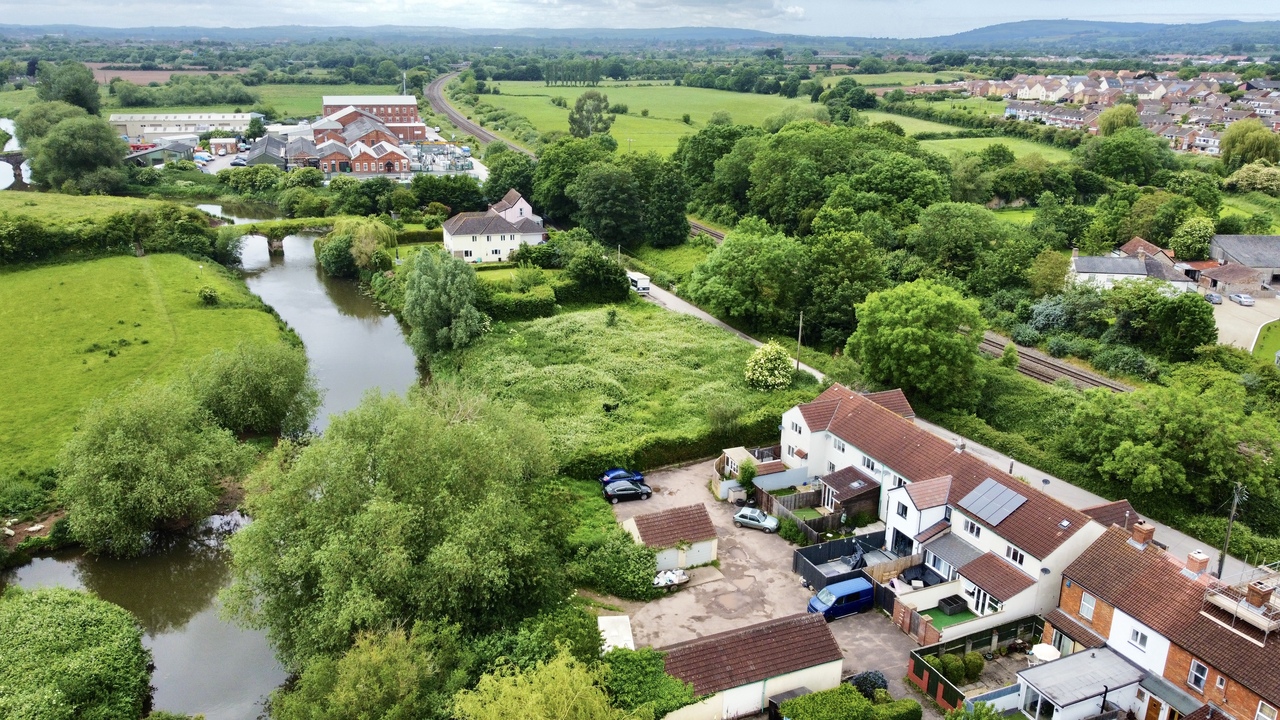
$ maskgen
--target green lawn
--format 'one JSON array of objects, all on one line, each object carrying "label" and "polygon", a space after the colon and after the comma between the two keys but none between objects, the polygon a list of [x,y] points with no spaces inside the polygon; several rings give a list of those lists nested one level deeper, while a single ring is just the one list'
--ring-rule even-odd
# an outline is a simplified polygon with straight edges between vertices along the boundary
[{"label": "green lawn", "polygon": [[1280,201],[1260,193],[1251,193],[1244,195],[1224,195],[1221,216],[1234,215],[1250,216],[1263,212],[1271,214],[1275,221],[1272,227],[1272,232],[1280,232],[1280,207]]},{"label": "green lawn", "polygon": [[811,520],[820,518],[821,514],[816,509],[808,507],[803,507],[792,510],[792,513],[801,520]]},{"label": "green lawn", "polygon": [[933,626],[940,630],[944,628],[974,619],[978,616],[967,609],[952,615],[947,615],[937,608],[921,611],[921,615],[929,617],[933,619]]},{"label": "green lawn", "polygon": [[860,114],[869,122],[892,121],[901,127],[909,135],[914,135],[923,132],[954,132],[960,128],[940,123],[877,111],[861,111]]},{"label": "green lawn", "polygon": [[1000,219],[1018,226],[1024,226],[1028,225],[1034,220],[1035,210],[1031,208],[1018,208],[1016,209],[1007,209],[997,210],[996,214]]},{"label": "green lawn", "polygon": [[1274,361],[1277,351],[1280,351],[1280,321],[1272,321],[1261,328],[1252,352],[1255,357],[1270,362]]},{"label": "green lawn", "polygon": [[946,82],[950,82],[972,76],[966,73],[950,71],[937,73],[908,71],[900,71],[877,74],[871,74],[859,73],[829,76],[823,79],[824,86],[829,87],[837,83],[845,77],[850,77],[854,79],[861,85],[869,87],[904,86],[927,84],[934,84],[935,80],[940,78]]},{"label": "green lawn", "polygon": [[[812,106],[807,98],[789,99],[774,95],[763,95],[668,85],[638,86],[604,83],[597,90],[607,95],[612,104],[620,103],[628,106],[629,114],[618,116],[611,130],[622,151],[655,151],[665,154],[675,150],[679,136],[697,132],[716,111],[727,111],[735,122],[757,124],[767,117],[792,106],[807,108]],[[571,108],[579,94],[593,88],[548,86],[541,82],[527,81],[503,81],[496,84],[502,94],[481,96],[482,102],[515,112],[527,118],[539,132],[567,129],[568,110],[551,104],[551,97],[564,97]],[[692,125],[683,123],[681,118],[687,112],[691,117]],[[645,108],[650,112],[648,118],[640,115]]]},{"label": "green lawn", "polygon": [[[281,117],[311,117],[319,115],[322,110],[322,97],[326,95],[400,95],[400,86],[356,85],[287,84],[283,85],[265,85],[250,87],[251,91],[259,95],[261,103],[274,108]],[[237,109],[248,112],[249,106],[241,105],[225,105],[123,108],[115,106],[107,107],[108,97],[104,88],[104,115],[112,113],[142,113],[157,112],[180,113],[203,112],[231,112]]]},{"label": "green lawn", "polygon": [[162,204],[156,201],[134,198],[91,195],[87,196],[75,196],[52,193],[30,192],[0,192],[0,212],[29,215],[45,221],[56,223],[96,218],[115,212],[158,207]]},{"label": "green lawn", "polygon": [[1070,151],[1061,148],[1018,138],[994,137],[992,138],[966,138],[922,141],[923,147],[946,154],[954,154],[979,151],[988,146],[995,144],[1004,144],[1018,157],[1036,154],[1051,162],[1067,161],[1071,155]]},{"label": "green lawn", "polygon": [[22,90],[0,92],[0,117],[12,117],[17,111],[22,109],[38,100],[35,88],[25,88]]},{"label": "green lawn", "polygon": [[[219,347],[232,347],[241,342],[278,342],[281,336],[276,322],[240,282],[222,274],[219,268],[167,253],[140,258],[118,257],[0,274],[0,343],[6,350],[0,357],[0,428],[0,478],[19,469],[37,470],[51,465],[85,407],[140,379],[161,379],[178,374],[185,365]],[[217,289],[223,301],[216,309],[205,306],[197,299],[197,290],[206,284]]]},{"label": "green lawn", "polygon": [[963,110],[969,114],[986,116],[1003,114],[1008,102],[1002,99],[998,101],[989,101],[982,97],[952,99],[938,102],[929,102],[921,99],[915,102],[924,106],[950,110]]},{"label": "green lawn", "polygon": [[[477,278],[489,282],[500,282],[509,280],[513,278],[518,268],[512,267],[508,267],[491,270],[483,270],[477,267]],[[549,279],[553,279],[563,271],[559,269],[544,269],[543,272]]]},{"label": "green lawn", "polygon": [[711,249],[687,243],[675,247],[658,249],[644,244],[630,253],[643,262],[667,273],[681,281],[687,278],[690,272],[710,254]]}]

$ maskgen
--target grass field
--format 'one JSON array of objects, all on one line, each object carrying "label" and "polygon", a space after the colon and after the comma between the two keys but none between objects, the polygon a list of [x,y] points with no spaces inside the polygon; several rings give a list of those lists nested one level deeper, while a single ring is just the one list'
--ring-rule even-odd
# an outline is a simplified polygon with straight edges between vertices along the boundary
[{"label": "grass field", "polygon": [[891,121],[900,126],[909,135],[914,135],[923,132],[954,132],[960,128],[945,124],[877,111],[861,111],[860,115],[870,122]]},{"label": "grass field", "polygon": [[1003,115],[1008,101],[989,101],[981,97],[971,97],[969,98],[952,99],[935,103],[922,100],[916,101],[918,104],[950,110],[963,110],[969,114],[986,116],[993,115]]},{"label": "grass field", "polygon": [[0,92],[0,117],[13,117],[20,110],[38,100],[35,88],[25,88],[21,90]]},{"label": "grass field", "polygon": [[[288,84],[284,85],[263,85],[250,88],[251,91],[259,95],[262,104],[272,107],[282,117],[314,117],[321,113],[323,95],[399,95],[399,86],[361,85],[352,84],[336,85],[308,84]],[[108,107],[109,97],[103,88],[103,113],[144,113],[157,112],[180,113],[203,112],[231,112],[237,109],[248,112],[249,106],[239,105],[225,105],[122,108],[113,105]]]},{"label": "grass field", "polygon": [[[513,279],[518,268],[512,267],[507,267],[490,270],[482,270],[477,267],[477,278],[484,281],[491,282],[501,282]],[[564,271],[557,269],[544,269],[543,272],[549,281],[560,274]]]},{"label": "grass field", "polygon": [[643,262],[671,275],[681,282],[687,279],[691,271],[710,254],[712,249],[694,245],[690,243],[685,243],[675,247],[658,249],[644,244],[630,253]]},{"label": "grass field", "polygon": [[1027,209],[1009,209],[997,210],[996,214],[1000,219],[1015,225],[1022,226],[1028,225],[1033,221],[1035,214],[1035,209],[1025,208]]},{"label": "grass field", "polygon": [[[698,131],[716,110],[728,112],[735,122],[755,124],[790,107],[810,108],[811,104],[807,98],[789,99],[774,95],[762,95],[669,85],[639,86],[603,83],[597,90],[607,95],[611,104],[621,103],[628,106],[629,114],[617,116],[610,133],[618,142],[620,151],[655,151],[665,154],[675,150],[679,137]],[[502,94],[481,96],[483,102],[515,112],[527,118],[539,132],[568,129],[568,109],[551,105],[551,97],[564,97],[570,107],[581,93],[593,88],[573,87],[548,87],[542,82],[496,82]],[[684,113],[691,115],[691,126],[681,122]],[[640,113],[646,109],[650,112],[647,118]]]},{"label": "grass field", "polygon": [[988,146],[995,144],[1004,144],[1018,157],[1036,154],[1051,162],[1067,161],[1071,155],[1069,150],[1018,138],[996,137],[994,138],[972,138],[933,140],[922,141],[923,147],[946,154],[956,154],[964,152],[977,152]]},{"label": "grass field", "polygon": [[[218,267],[200,266],[183,256],[165,254],[145,257],[120,257],[0,274],[0,343],[6,350],[0,357],[0,440],[0,478],[19,469],[39,470],[52,464],[86,406],[140,379],[162,379],[180,372],[184,365],[220,347],[232,347],[241,342],[280,342],[277,323],[240,282],[223,275]],[[223,302],[212,309],[200,303],[196,293],[204,284],[216,288]]]},{"label": "grass field", "polygon": [[101,217],[111,213],[128,210],[154,208],[163,204],[157,201],[134,198],[90,195],[86,196],[75,196],[52,193],[28,192],[0,192],[0,212],[28,215],[45,221],[57,223]]},{"label": "grass field", "polygon": [[1224,195],[1221,216],[1234,215],[1250,216],[1267,211],[1275,220],[1272,227],[1272,232],[1280,232],[1280,211],[1277,207],[1280,201],[1260,193],[1250,193],[1246,195]]},{"label": "grass field", "polygon": [[942,72],[938,73],[905,71],[876,74],[869,74],[859,73],[829,76],[822,79],[825,87],[831,87],[847,76],[854,79],[861,85],[869,87],[905,86],[925,84],[934,84],[936,79],[941,79],[945,82],[951,82],[972,76],[970,74],[959,72]]},{"label": "grass field", "polygon": [[1251,353],[1256,357],[1269,362],[1274,361],[1277,351],[1280,351],[1280,321],[1272,321],[1261,328]]}]

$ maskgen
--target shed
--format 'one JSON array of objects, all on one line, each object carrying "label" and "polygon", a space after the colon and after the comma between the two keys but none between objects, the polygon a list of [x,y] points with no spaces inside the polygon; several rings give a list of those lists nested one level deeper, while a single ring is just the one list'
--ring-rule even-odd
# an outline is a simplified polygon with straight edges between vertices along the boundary
[{"label": "shed", "polygon": [[808,688],[814,692],[835,688],[840,684],[843,654],[822,615],[805,613],[781,618],[664,647],[666,673],[693,685],[694,691],[703,700],[667,715],[670,720],[728,720],[758,713],[765,709],[768,698],[799,688]]},{"label": "shed", "polygon": [[1280,281],[1280,235],[1216,235],[1210,242],[1210,257],[1221,262],[1233,262],[1258,271],[1262,276],[1262,282],[1269,283]]},{"label": "shed", "polygon": [[623,522],[623,526],[637,541],[657,551],[657,571],[710,564],[717,559],[717,533],[704,504],[695,504],[637,516]]}]

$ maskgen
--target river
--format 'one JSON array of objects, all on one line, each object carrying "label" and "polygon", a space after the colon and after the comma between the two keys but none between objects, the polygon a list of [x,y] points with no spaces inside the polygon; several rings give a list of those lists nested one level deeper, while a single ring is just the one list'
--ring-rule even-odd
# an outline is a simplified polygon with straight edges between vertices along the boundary
[{"label": "river", "polygon": [[[14,120],[6,118],[0,118],[0,128],[10,135],[9,139],[0,150],[4,152],[16,151],[22,149],[15,135]],[[14,182],[14,173],[12,165],[5,163],[0,163],[0,190],[6,189]],[[30,182],[30,169],[29,162],[24,161],[21,167],[22,173],[25,181]]]},{"label": "river", "polygon": [[[195,531],[167,541],[165,546],[139,559],[125,561],[92,557],[76,551],[39,558],[3,578],[25,588],[55,585],[87,589],[135,614],[145,632],[144,643],[153,653],[155,670],[152,676],[155,709],[203,715],[209,720],[252,720],[262,713],[264,699],[287,678],[262,632],[245,630],[220,618],[217,592],[230,582],[229,558],[222,541],[245,521],[235,514],[210,518]],[[403,392],[416,381],[415,363],[397,320],[382,311],[351,282],[328,279],[317,270],[311,237],[286,237],[284,257],[269,257],[264,238],[246,237],[242,253],[243,273],[249,288],[275,309],[303,339],[312,369],[326,395],[315,426],[323,430],[330,415],[353,408],[366,391]],[[218,215],[221,207],[200,206]]]}]

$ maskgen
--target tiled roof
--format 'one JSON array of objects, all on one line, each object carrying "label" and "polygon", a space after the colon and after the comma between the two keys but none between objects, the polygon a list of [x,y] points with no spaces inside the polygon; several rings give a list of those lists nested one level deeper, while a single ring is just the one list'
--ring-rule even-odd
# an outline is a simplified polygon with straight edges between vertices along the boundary
[{"label": "tiled roof", "polygon": [[766,475],[779,473],[787,470],[786,465],[780,460],[773,460],[771,461],[762,461],[757,464],[757,475]]},{"label": "tiled roof", "polygon": [[1261,273],[1255,269],[1233,262],[1229,262],[1220,266],[1201,271],[1201,276],[1230,284],[1261,282]]},{"label": "tiled roof", "polygon": [[485,235],[516,234],[520,232],[515,226],[499,215],[482,212],[469,212],[456,215],[445,222],[443,228],[451,235]]},{"label": "tiled roof", "polygon": [[947,504],[952,479],[949,475],[928,480],[910,483],[904,489],[917,509],[922,510]]},{"label": "tiled roof", "polygon": [[896,388],[891,390],[873,393],[867,393],[864,397],[884,407],[905,418],[915,418],[915,412],[901,389]]},{"label": "tiled roof", "polygon": [[996,527],[982,524],[1036,558],[1044,559],[1090,520],[1087,516],[970,454],[956,451],[952,444],[845,387],[835,383],[812,402],[798,406],[811,432],[828,430],[913,483],[952,475],[949,502],[955,504],[988,478],[1015,490],[1028,499]]},{"label": "tiled roof", "polygon": [[964,567],[983,556],[983,552],[954,533],[944,533],[923,547],[955,568]]},{"label": "tiled roof", "polygon": [[[1145,624],[1202,661],[1275,705],[1280,704],[1280,674],[1274,671],[1280,664],[1280,637],[1275,632],[1262,647],[1201,614],[1209,576],[1190,577],[1183,572],[1184,564],[1152,543],[1141,549],[1130,542],[1130,533],[1112,526],[1064,570],[1064,575],[1098,598]],[[1153,602],[1153,594],[1158,594],[1159,602]]]},{"label": "tiled roof", "polygon": [[790,616],[712,635],[661,648],[665,655],[665,669],[668,674],[692,684],[697,695],[708,695],[832,662],[842,662],[843,655],[824,618],[819,614],[804,613]]},{"label": "tiled roof", "polygon": [[1105,646],[1106,640],[1090,628],[1078,622],[1060,609],[1056,608],[1045,615],[1045,620],[1057,630],[1062,632],[1076,642],[1088,648],[1095,648]]},{"label": "tiled roof", "polygon": [[417,101],[415,97],[410,95],[356,95],[352,96],[322,96],[322,105],[327,106],[340,105],[344,106],[363,105],[409,105],[417,107]]},{"label": "tiled roof", "polygon": [[716,538],[715,528],[704,505],[697,504],[636,516],[634,520],[642,542],[647,546],[655,548],[667,548],[676,546],[680,542],[697,542]]},{"label": "tiled roof", "polygon": [[513,188],[508,191],[501,200],[491,206],[490,209],[496,212],[501,212],[514,206],[522,199],[522,195],[518,191]]},{"label": "tiled roof", "polygon": [[347,125],[341,132],[345,140],[349,143],[358,141],[375,132],[380,132],[390,135],[394,135],[386,125],[376,118],[365,115]]},{"label": "tiled roof", "polygon": [[878,493],[880,482],[853,466],[849,466],[823,476],[820,481],[831,488],[836,501],[842,503],[864,494],[874,491]]},{"label": "tiled roof", "polygon": [[1142,520],[1128,500],[1122,500],[1098,505],[1082,509],[1082,512],[1106,528],[1116,524],[1127,530]]},{"label": "tiled roof", "polygon": [[1080,256],[1073,259],[1073,266],[1076,273],[1081,274],[1107,274],[1145,276],[1146,271],[1143,263],[1137,257]]},{"label": "tiled roof", "polygon": [[924,543],[940,534],[942,532],[950,528],[950,522],[946,520],[942,520],[929,527],[924,530],[914,538],[917,542]]},{"label": "tiled roof", "polygon": [[992,552],[987,553],[957,569],[958,573],[981,588],[993,597],[1002,602],[1006,602],[1035,584],[1035,579]]},{"label": "tiled roof", "polygon": [[1212,240],[1212,244],[1231,255],[1235,261],[1252,268],[1271,268],[1280,267],[1280,236],[1274,235],[1216,235]]}]

